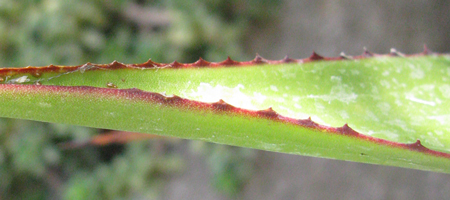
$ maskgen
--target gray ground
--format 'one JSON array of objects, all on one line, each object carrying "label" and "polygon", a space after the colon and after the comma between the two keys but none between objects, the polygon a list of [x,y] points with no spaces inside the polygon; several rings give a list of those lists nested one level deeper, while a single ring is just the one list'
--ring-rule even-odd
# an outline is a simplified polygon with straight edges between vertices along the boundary
[{"label": "gray ground", "polygon": [[[249,51],[258,53],[270,59],[280,59],[286,54],[295,58],[301,58],[309,56],[313,50],[326,56],[337,56],[343,51],[351,55],[361,54],[364,46],[375,53],[388,53],[391,47],[406,53],[420,52],[425,43],[432,50],[443,52],[450,52],[449,42],[450,20],[450,1],[439,0],[435,1],[411,0],[394,1],[382,0],[377,1],[365,0],[360,1],[340,0],[294,1],[289,0],[282,8],[283,17],[272,29],[255,33],[256,38],[248,44]],[[259,151],[257,169],[249,183],[244,189],[243,199],[450,199],[450,175],[390,167],[362,164]],[[185,152],[187,172],[172,179],[166,191],[165,199],[226,199],[228,198],[215,192],[210,186],[203,158]]]},{"label": "gray ground", "polygon": [[[259,151],[258,167],[250,181],[244,189],[243,199],[278,199],[282,200],[297,199],[343,199],[347,200],[372,199],[406,199],[411,200],[418,199],[449,199],[450,195],[450,175],[392,167],[380,166],[300,156]],[[224,200],[231,199],[216,192],[210,184],[208,170],[201,156],[185,153],[184,157],[187,163],[185,174],[175,177],[169,182],[165,192],[165,199],[217,199]]]}]

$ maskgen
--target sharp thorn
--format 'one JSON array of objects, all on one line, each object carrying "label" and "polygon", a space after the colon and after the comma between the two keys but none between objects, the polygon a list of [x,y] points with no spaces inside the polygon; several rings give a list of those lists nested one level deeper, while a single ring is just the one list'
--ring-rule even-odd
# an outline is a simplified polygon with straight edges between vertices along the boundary
[{"label": "sharp thorn", "polygon": [[323,60],[324,58],[325,57],[321,56],[314,51],[313,52],[309,58],[311,60]]}]

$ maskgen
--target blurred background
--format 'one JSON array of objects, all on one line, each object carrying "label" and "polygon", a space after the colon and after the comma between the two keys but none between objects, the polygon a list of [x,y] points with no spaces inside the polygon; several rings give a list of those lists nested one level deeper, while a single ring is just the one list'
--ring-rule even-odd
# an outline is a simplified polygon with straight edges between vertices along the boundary
[{"label": "blurred background", "polygon": [[[375,53],[388,53],[391,47],[405,53],[421,52],[425,43],[433,51],[450,52],[450,2],[443,0],[430,1],[414,0],[388,1],[319,0],[315,1],[279,0],[172,0],[166,1],[136,0],[132,1],[116,0],[36,0],[30,1],[0,0],[0,66],[6,67],[36,65],[79,65],[87,62],[100,63],[109,63],[115,60],[126,63],[141,63],[151,59],[158,62],[193,62],[200,57],[210,61],[222,61],[228,56],[240,61],[252,59],[256,52],[268,59],[280,59],[287,55],[294,58],[304,58],[309,56],[313,50],[325,56],[338,56],[341,51],[351,55],[361,54],[364,47]],[[253,150],[196,141],[158,138],[127,143],[69,149],[59,148],[58,143],[70,141],[83,142],[94,136],[109,131],[73,126],[7,119],[0,119],[0,199],[260,199],[450,199],[450,175],[390,167],[369,165]]]}]

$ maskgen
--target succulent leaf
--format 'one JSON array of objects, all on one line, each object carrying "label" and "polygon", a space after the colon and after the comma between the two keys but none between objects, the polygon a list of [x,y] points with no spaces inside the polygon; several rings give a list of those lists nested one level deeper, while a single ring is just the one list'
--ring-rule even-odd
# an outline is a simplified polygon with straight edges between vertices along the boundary
[{"label": "succulent leaf", "polygon": [[433,54],[426,48],[422,54],[405,55],[392,49],[389,55],[378,55],[366,51],[359,56],[324,57],[314,53],[307,59],[294,59],[287,57],[280,60],[267,60],[258,55],[251,61],[239,62],[228,58],[221,62],[210,62],[200,59],[193,63],[158,63],[150,60],[141,64],[123,64],[115,61],[109,64],[96,64],[88,63],[78,66],[57,66],[14,68],[0,68],[0,117],[17,118],[161,135],[200,140],[272,151],[426,170],[449,173],[450,155],[449,123],[450,93],[449,75],[450,55]]}]

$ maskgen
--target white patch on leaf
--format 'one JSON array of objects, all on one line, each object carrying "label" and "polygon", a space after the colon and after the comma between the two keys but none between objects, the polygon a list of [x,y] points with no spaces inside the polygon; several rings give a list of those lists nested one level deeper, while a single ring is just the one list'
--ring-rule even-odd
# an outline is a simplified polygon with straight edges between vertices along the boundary
[{"label": "white patch on leaf", "polygon": [[407,99],[414,102],[423,104],[433,106],[437,105],[436,104],[436,103],[432,101],[428,101],[414,97],[415,96],[406,96],[406,100]]},{"label": "white patch on leaf", "polygon": [[244,85],[240,84],[233,88],[228,87],[220,85],[213,86],[208,83],[200,83],[196,90],[191,90],[191,92],[182,96],[194,99],[199,101],[213,103],[211,102],[216,102],[221,99],[230,104],[237,107],[248,109],[257,110],[262,108],[257,108],[252,101],[257,101],[258,103],[263,101],[267,98],[260,93],[254,93],[254,96],[250,96],[240,91],[245,88]]}]

